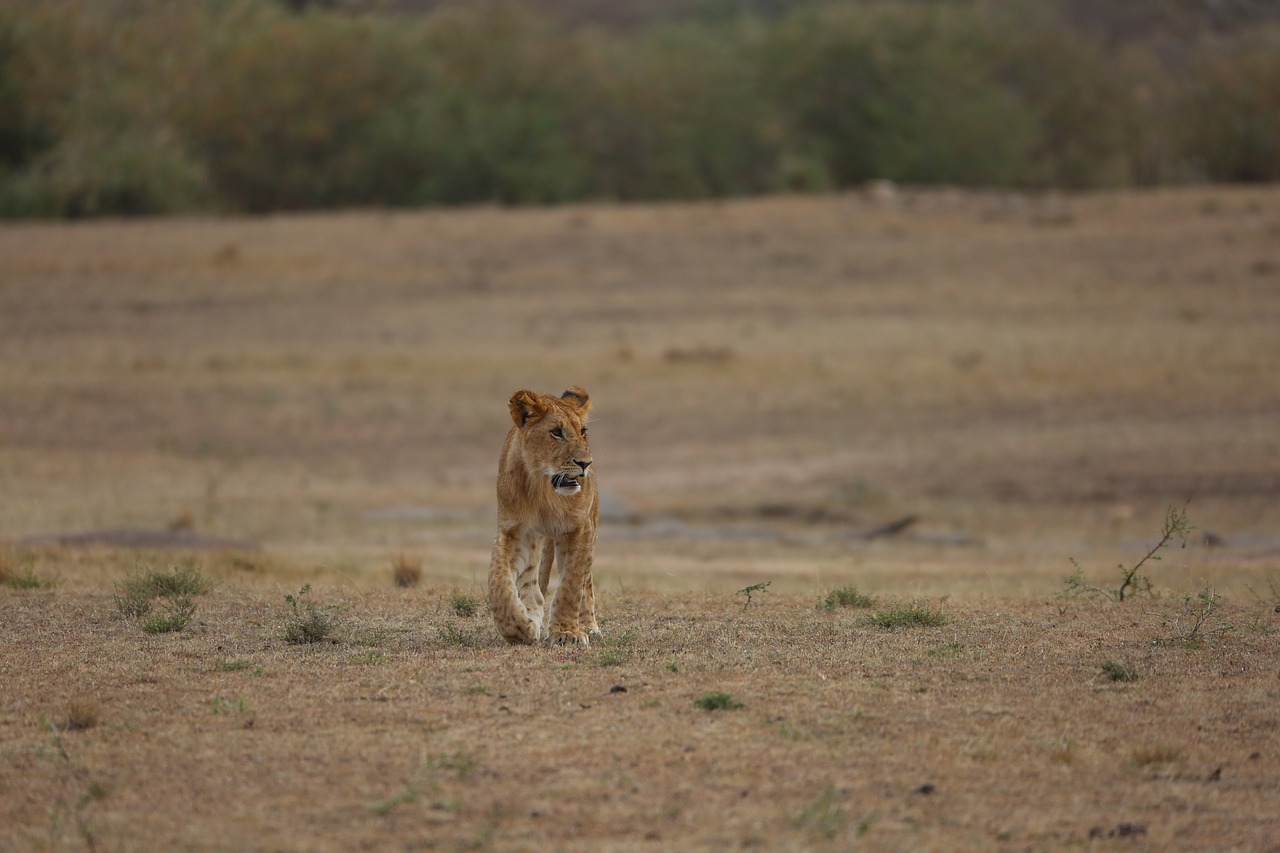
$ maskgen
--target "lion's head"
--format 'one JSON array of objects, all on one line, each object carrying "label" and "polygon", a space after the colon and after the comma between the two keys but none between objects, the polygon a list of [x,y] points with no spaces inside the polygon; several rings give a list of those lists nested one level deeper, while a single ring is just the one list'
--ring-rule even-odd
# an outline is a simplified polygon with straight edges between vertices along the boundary
[{"label": "lion's head", "polygon": [[592,457],[588,444],[586,424],[591,403],[587,392],[575,385],[564,392],[559,398],[526,390],[516,391],[509,403],[509,410],[520,435],[520,445],[525,466],[529,473],[545,475],[556,493],[567,498],[582,492],[582,481],[589,476]]}]

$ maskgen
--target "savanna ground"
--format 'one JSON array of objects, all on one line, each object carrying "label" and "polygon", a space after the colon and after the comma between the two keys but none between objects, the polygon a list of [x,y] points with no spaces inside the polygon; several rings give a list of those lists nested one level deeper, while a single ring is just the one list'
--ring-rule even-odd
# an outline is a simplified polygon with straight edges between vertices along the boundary
[{"label": "savanna ground", "polygon": [[[713,204],[4,225],[0,238],[0,570],[0,849],[141,849],[1047,849],[1071,846],[1269,850],[1280,844],[1280,613],[1280,190],[1210,188],[1078,197],[879,190],[868,193]],[[606,505],[596,570],[605,638],[587,649],[510,648],[500,643],[481,602],[492,528],[492,479],[514,389],[558,390],[576,382],[594,396],[592,439]],[[117,606],[122,580],[189,566],[210,582],[185,630],[150,634]],[[1157,597],[1062,598],[1074,559],[1090,583],[1107,589],[1157,541],[1169,506],[1184,507],[1194,530],[1143,566]],[[284,631],[312,607],[331,622],[319,643],[288,643]],[[870,617],[917,606],[944,624],[877,627]],[[830,591],[855,585],[871,606],[822,606]],[[395,560],[422,568],[416,585],[392,584]],[[699,707],[721,692],[731,708]],[[868,532],[911,516],[895,533]]]}]

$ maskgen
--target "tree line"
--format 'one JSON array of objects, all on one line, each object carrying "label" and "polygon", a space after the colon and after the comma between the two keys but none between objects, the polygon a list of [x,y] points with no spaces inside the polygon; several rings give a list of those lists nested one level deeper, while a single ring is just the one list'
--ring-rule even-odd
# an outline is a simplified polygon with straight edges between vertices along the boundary
[{"label": "tree line", "polygon": [[701,3],[698,14],[676,15],[627,27],[575,26],[517,3],[472,3],[393,11],[372,6],[225,0],[97,0],[93,4],[0,0],[0,216],[61,217],[475,203],[544,204],[584,200],[688,199],[840,189],[879,179],[904,183],[1063,189],[1280,180],[1280,24],[1264,20],[1245,27],[1154,27],[1116,37],[1069,14],[1073,4],[924,2]]}]

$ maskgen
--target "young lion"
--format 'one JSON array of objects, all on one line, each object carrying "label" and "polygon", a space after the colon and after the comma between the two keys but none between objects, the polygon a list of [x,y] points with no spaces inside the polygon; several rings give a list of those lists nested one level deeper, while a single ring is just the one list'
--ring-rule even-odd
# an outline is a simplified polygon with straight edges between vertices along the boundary
[{"label": "young lion", "polygon": [[[533,643],[548,637],[552,642],[589,644],[588,634],[598,634],[591,573],[598,521],[598,501],[585,423],[591,405],[587,392],[573,385],[558,398],[521,389],[508,402],[514,424],[506,438],[499,463],[497,484],[498,528],[493,547],[489,577],[489,599],[496,626],[508,643]],[[553,561],[559,556],[559,584],[548,614],[544,605]]]}]

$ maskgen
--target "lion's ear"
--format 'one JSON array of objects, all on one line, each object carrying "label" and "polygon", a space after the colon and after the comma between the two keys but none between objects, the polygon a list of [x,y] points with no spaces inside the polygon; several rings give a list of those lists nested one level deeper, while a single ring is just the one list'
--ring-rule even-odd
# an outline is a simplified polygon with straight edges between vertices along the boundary
[{"label": "lion's ear", "polygon": [[585,390],[580,387],[575,385],[566,390],[560,398],[568,401],[577,408],[584,415],[590,410],[591,404],[589,396]]},{"label": "lion's ear", "polygon": [[539,398],[537,394],[527,390],[521,390],[514,393],[509,402],[509,410],[514,423],[519,427],[523,427],[529,420],[535,420],[545,414],[547,407]]}]

